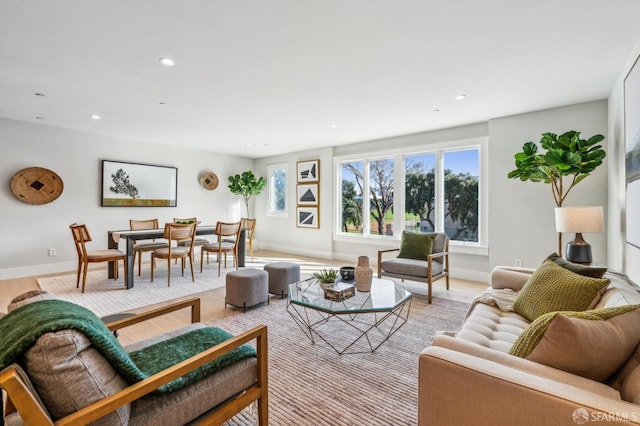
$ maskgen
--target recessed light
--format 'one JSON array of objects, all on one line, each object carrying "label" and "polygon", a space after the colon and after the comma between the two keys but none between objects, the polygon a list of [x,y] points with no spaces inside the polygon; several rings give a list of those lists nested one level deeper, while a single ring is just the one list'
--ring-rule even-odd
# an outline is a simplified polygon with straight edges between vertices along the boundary
[{"label": "recessed light", "polygon": [[41,97],[45,97],[45,94],[41,93],[36,93],[33,95]]},{"label": "recessed light", "polygon": [[440,111],[440,109],[433,109],[432,112],[435,113],[439,113]]},{"label": "recessed light", "polygon": [[251,147],[251,144],[250,143],[246,143],[245,146],[247,147]]},{"label": "recessed light", "polygon": [[100,120],[101,118],[101,116],[94,114],[93,114],[89,117],[95,120]]},{"label": "recessed light", "polygon": [[270,146],[270,144],[268,143],[264,143],[265,148],[266,147]]},{"label": "recessed light", "polygon": [[467,98],[468,97],[464,94],[459,94],[461,95],[458,95],[453,99],[458,100],[463,100]]},{"label": "recessed light", "polygon": [[174,65],[174,61],[172,59],[168,58],[161,58],[159,59],[160,63],[161,63],[166,66],[172,66]]},{"label": "recessed light", "polygon": [[162,106],[166,106],[166,102],[159,102],[159,105]]},{"label": "recessed light", "polygon": [[45,117],[38,116],[34,117],[39,120],[43,120],[44,118]]},{"label": "recessed light", "polygon": [[332,123],[329,127],[333,129],[337,128],[337,125],[333,124]]}]

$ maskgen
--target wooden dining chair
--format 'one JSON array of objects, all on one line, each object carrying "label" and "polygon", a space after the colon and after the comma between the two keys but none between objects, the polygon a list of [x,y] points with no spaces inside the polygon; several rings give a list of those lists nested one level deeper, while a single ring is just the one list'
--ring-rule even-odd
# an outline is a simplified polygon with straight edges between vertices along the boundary
[{"label": "wooden dining chair", "polygon": [[[218,269],[218,276],[220,276],[221,268],[221,255],[224,253],[225,270],[227,266],[227,253],[233,253],[235,267],[238,271],[238,243],[240,236],[241,226],[240,222],[229,223],[223,222],[217,222],[216,227],[217,242],[205,244],[201,248],[201,274],[203,271],[203,267],[204,253],[217,253]],[[233,241],[223,241],[229,237],[234,237]]]},{"label": "wooden dining chair", "polygon": [[[156,249],[161,248],[168,247],[168,243],[162,241],[148,240],[136,240],[134,243],[134,264],[135,266],[136,255],[138,260],[138,275],[141,275],[142,254],[145,252],[151,252]],[[159,224],[158,219],[150,219],[146,220],[129,220],[130,224],[130,230],[140,230],[159,229]]]},{"label": "wooden dining chair", "polygon": [[[91,251],[87,251],[86,243],[92,241],[86,225],[74,223],[70,226],[78,256],[77,281],[77,288],[79,287],[81,274],[82,276],[82,292],[84,294],[89,263],[106,262],[113,262],[113,275],[116,280],[118,277],[118,261],[123,259],[125,272],[127,269],[127,259],[125,253],[117,249],[110,249]],[[125,275],[125,287],[126,285],[126,273]]]},{"label": "wooden dining chair", "polygon": [[[245,230],[245,238],[249,245],[250,255],[253,261],[253,241],[256,224],[256,219],[245,218],[241,218],[241,230]],[[234,242],[236,238],[225,238],[224,241],[229,242]]]},{"label": "wooden dining chair", "polygon": [[253,262],[253,241],[256,224],[256,219],[242,218],[241,221],[241,226],[245,231],[246,236],[246,240],[248,241],[251,258]]},{"label": "wooden dining chair", "polygon": [[[167,259],[168,271],[168,286],[170,286],[171,272],[171,259],[181,259],[181,266],[182,276],[184,276],[185,260],[188,259],[191,271],[192,281],[195,281],[193,266],[193,242],[195,235],[195,223],[188,224],[170,223],[166,223],[164,229],[163,237],[168,241],[168,247],[156,249],[151,252],[151,281],[154,281],[155,258]],[[180,242],[190,242],[190,244],[180,246]]]},{"label": "wooden dining chair", "polygon": [[[190,218],[175,218],[173,219],[174,223],[192,223],[196,225],[197,227],[198,222],[196,217],[192,217]],[[195,237],[193,243],[196,246],[201,246],[210,242],[208,239],[199,237]],[[183,241],[179,243],[179,245],[184,246],[192,243],[188,241]]]}]

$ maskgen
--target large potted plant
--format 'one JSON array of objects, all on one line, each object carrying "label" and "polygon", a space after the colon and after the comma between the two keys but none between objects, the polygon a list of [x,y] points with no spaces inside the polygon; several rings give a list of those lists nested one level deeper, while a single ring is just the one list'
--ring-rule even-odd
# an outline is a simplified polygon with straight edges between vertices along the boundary
[{"label": "large potted plant", "polygon": [[[522,151],[515,154],[515,169],[508,173],[508,178],[513,179],[518,178],[523,181],[542,182],[546,184],[550,184],[554,201],[557,207],[561,207],[571,189],[590,175],[596,168],[602,164],[606,154],[599,143],[605,139],[603,135],[597,134],[587,139],[580,139],[580,132],[572,130],[559,135],[552,133],[543,133],[540,142],[541,147],[547,151],[538,154],[538,148],[536,144],[530,141],[525,143]],[[562,254],[562,233],[558,234],[558,253]]]},{"label": "large potted plant", "polygon": [[229,182],[228,188],[233,194],[240,195],[243,197],[246,207],[247,217],[251,218],[249,210],[249,201],[252,196],[260,194],[266,184],[266,180],[262,177],[258,178],[254,175],[252,171],[246,171],[241,174],[237,174],[228,178]]}]

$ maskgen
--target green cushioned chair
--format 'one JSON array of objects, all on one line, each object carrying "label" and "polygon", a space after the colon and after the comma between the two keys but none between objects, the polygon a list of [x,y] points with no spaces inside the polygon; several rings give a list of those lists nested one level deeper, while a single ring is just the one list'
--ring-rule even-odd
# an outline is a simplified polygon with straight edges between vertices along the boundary
[{"label": "green cushioned chair", "polygon": [[[418,233],[404,231],[402,238],[401,247],[397,248],[378,251],[378,278],[384,276],[406,280],[427,283],[428,295],[428,303],[432,303],[432,283],[442,278],[446,279],[446,288],[449,289],[449,258],[448,253],[449,239],[445,233]],[[397,258],[384,260],[384,256],[398,251]]]}]

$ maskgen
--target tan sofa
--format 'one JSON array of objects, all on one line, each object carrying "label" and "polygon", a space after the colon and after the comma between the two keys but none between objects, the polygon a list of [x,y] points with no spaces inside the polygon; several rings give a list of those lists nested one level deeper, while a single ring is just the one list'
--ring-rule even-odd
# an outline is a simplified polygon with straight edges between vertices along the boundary
[{"label": "tan sofa", "polygon": [[[437,335],[431,346],[423,350],[419,358],[419,425],[543,425],[610,424],[640,424],[640,346],[619,371],[603,383],[508,354],[514,341],[530,322],[514,312],[503,312],[495,306],[479,303],[474,306],[455,336]],[[624,277],[608,273],[604,276],[612,281],[595,308],[640,304],[640,293]],[[492,273],[491,285],[493,289],[510,288],[518,292],[526,282],[533,270],[521,268],[496,268]]]}]

